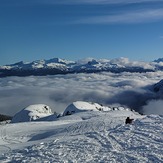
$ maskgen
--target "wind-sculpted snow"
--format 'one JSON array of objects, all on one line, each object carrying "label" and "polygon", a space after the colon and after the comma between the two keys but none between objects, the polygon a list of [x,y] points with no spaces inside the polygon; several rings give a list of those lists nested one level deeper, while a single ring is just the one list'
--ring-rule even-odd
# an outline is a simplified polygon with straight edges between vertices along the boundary
[{"label": "wind-sculpted snow", "polygon": [[80,112],[87,111],[91,111],[89,110],[94,111],[110,111],[111,109],[111,108],[100,105],[96,103],[93,103],[81,101],[76,101],[78,102],[74,102],[67,107],[63,113],[63,115],[69,115]]},{"label": "wind-sculpted snow", "polygon": [[25,108],[19,112],[15,114],[11,121],[11,123],[25,122],[37,120],[41,118],[43,118],[53,114],[50,107],[46,105],[42,104],[34,104],[36,105],[31,105]]},{"label": "wind-sculpted snow", "polygon": [[[124,111],[96,112],[87,112],[77,113],[73,115],[62,117],[58,120],[53,122],[40,122],[34,123],[32,122],[16,124],[9,124],[0,128],[1,134],[1,143],[0,148],[1,152],[0,157],[0,162],[27,162],[31,163],[36,162],[84,162],[90,162],[94,163],[99,162],[133,162],[137,163],[144,162],[163,162],[163,155],[162,157],[163,149],[163,117],[158,115],[142,116],[130,111],[122,110]],[[136,119],[132,125],[125,125],[124,123],[127,116]],[[23,126],[29,127],[28,135]],[[19,130],[19,134],[15,133]]]}]

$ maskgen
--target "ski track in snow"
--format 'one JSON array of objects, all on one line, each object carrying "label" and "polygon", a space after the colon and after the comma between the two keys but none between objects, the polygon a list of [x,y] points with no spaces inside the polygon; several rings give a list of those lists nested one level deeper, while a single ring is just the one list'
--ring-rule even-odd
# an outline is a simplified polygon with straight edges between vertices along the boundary
[{"label": "ski track in snow", "polygon": [[7,131],[4,125],[1,130],[1,139],[5,142],[9,144],[13,144],[22,143],[20,140],[14,139],[12,137],[10,138],[8,133],[7,135]]},{"label": "ski track in snow", "polygon": [[[18,150],[18,149],[12,151],[10,148],[5,145],[0,146],[1,149],[5,148],[9,151],[1,155],[0,160],[2,162],[37,162],[35,163],[41,162],[70,163],[77,162],[90,163],[101,162],[99,163],[108,162],[126,162],[143,163],[147,162],[152,163],[159,163],[163,162],[163,117],[157,116],[149,116],[136,121],[131,125],[124,125],[124,117],[110,117],[106,114],[102,114],[101,116],[81,121],[76,121],[68,124],[63,127],[58,128],[53,131],[49,131],[49,133],[44,133],[33,136],[30,141],[33,141],[34,144],[23,149]],[[18,140],[10,138],[6,131],[4,127],[1,131],[1,138],[3,141],[12,145],[14,143],[21,143],[20,139]]]}]

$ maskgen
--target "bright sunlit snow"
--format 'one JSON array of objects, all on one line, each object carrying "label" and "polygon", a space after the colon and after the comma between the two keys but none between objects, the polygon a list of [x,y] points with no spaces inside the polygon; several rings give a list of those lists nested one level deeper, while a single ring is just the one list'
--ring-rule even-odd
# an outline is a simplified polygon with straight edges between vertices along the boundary
[{"label": "bright sunlit snow", "polygon": [[80,101],[76,101],[78,102],[75,102],[69,105],[65,110],[63,114],[64,115],[74,114],[75,113],[85,111],[104,111],[102,110],[108,111],[112,109],[108,107],[105,107],[96,103],[91,103]]},{"label": "bright sunlit snow", "polygon": [[[163,132],[163,117],[158,115],[144,116],[140,115],[137,113],[128,109],[113,110],[113,108],[109,111],[84,111],[65,116],[61,116],[52,121],[47,121],[31,122],[8,124],[0,126],[0,161],[3,162],[73,162],[137,162],[163,162],[163,140],[162,136]],[[128,116],[135,119],[131,125],[125,124],[125,120]],[[85,102],[77,102],[77,108],[84,108],[88,107]],[[97,104],[94,105],[96,108]]]}]

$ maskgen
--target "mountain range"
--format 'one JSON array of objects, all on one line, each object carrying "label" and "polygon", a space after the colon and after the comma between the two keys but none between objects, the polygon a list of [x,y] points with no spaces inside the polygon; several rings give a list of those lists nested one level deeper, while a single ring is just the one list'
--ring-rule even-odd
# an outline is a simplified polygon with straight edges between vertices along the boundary
[{"label": "mountain range", "polygon": [[54,59],[44,60],[38,60],[30,62],[24,62],[22,61],[17,63],[1,66],[0,67],[0,77],[15,76],[26,76],[33,75],[37,76],[50,75],[62,74],[75,73],[88,73],[105,71],[110,72],[116,73],[125,72],[149,72],[162,71],[163,69],[163,58],[160,58],[151,62],[135,61],[131,61],[127,58],[123,58],[111,59],[112,60],[106,59],[97,59],[89,58],[81,60],[75,61],[69,61],[64,59],[56,58],[52,58]]}]

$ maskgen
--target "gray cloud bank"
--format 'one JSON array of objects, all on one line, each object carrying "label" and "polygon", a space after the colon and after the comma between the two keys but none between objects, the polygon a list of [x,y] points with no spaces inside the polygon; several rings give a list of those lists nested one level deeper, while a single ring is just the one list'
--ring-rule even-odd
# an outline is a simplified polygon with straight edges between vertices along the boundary
[{"label": "gray cloud bank", "polygon": [[163,115],[163,106],[162,108],[163,104],[163,100],[152,100],[148,102],[146,106],[143,107],[143,111],[147,114],[154,114],[155,112],[160,115]]},{"label": "gray cloud bank", "polygon": [[[3,114],[13,115],[20,110],[29,105],[34,104],[46,104],[50,106],[54,111],[61,112],[71,103],[75,101],[80,100],[95,102],[100,103],[104,105],[123,105],[134,109],[138,111],[143,111],[147,112],[147,108],[143,109],[144,105],[148,104],[147,107],[149,106],[149,101],[154,99],[155,100],[162,98],[161,96],[156,93],[152,92],[148,87],[148,85],[152,85],[160,80],[163,74],[163,72],[136,73],[122,73],[118,74],[108,73],[104,72],[106,73],[78,74],[59,75],[53,76],[48,76],[38,77],[34,76],[26,77],[9,77],[0,79],[0,113]],[[156,110],[154,108],[153,112],[154,114]],[[163,111],[158,110],[159,113]]]}]

